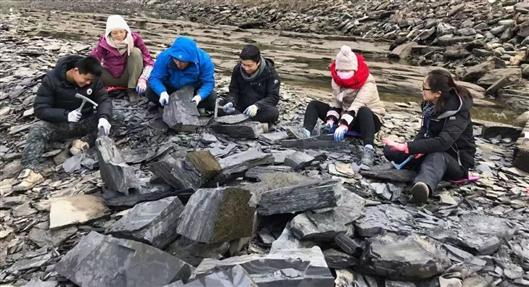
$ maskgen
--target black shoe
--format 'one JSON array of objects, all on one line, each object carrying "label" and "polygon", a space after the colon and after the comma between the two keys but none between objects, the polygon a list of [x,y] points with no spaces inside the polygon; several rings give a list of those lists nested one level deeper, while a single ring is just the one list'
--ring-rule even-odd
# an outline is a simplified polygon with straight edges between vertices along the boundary
[{"label": "black shoe", "polygon": [[428,199],[430,192],[428,185],[423,182],[416,182],[411,189],[412,197],[413,201],[417,203],[426,203]]}]

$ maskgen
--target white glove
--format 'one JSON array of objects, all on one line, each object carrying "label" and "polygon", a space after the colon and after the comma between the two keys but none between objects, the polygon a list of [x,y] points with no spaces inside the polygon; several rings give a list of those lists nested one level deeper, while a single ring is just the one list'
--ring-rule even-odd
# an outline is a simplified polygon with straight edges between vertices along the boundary
[{"label": "white glove", "polygon": [[108,121],[108,120],[104,118],[100,118],[98,122],[98,130],[102,128],[104,129],[105,135],[108,135],[110,131],[111,125]]},{"label": "white glove", "polygon": [[163,106],[167,105],[169,102],[169,94],[165,91],[161,93],[159,100],[160,105]]},{"label": "white glove", "polygon": [[231,114],[235,112],[235,109],[232,102],[229,102],[223,106],[223,111],[227,114]]},{"label": "white glove", "polygon": [[250,117],[254,117],[257,114],[258,108],[256,105],[253,105],[249,106],[245,109],[244,114],[245,114]]},{"label": "white glove", "polygon": [[193,97],[192,99],[193,103],[194,101],[196,105],[198,105],[202,99],[201,98],[199,95],[197,95]]},{"label": "white glove", "polygon": [[78,110],[77,109],[68,113],[68,122],[77,122],[81,119],[82,113]]}]

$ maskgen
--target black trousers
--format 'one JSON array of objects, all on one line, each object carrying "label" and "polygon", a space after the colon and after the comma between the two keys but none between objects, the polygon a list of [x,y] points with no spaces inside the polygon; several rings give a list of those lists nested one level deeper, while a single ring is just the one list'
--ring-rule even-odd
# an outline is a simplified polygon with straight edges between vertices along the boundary
[{"label": "black trousers", "polygon": [[[354,118],[353,122],[349,125],[349,129],[360,132],[364,145],[370,144],[374,144],[374,134],[379,131],[381,127],[381,123],[377,116],[366,106],[360,108]],[[309,102],[304,117],[304,128],[310,131],[313,130],[317,122],[318,118],[325,122],[328,111],[332,108],[327,104],[317,100]]]},{"label": "black trousers", "polygon": [[[200,108],[198,109],[203,108],[210,111],[214,111],[215,107],[216,94],[213,91],[208,97],[200,102],[197,107]],[[146,97],[152,102],[159,105],[159,96],[149,87],[148,87],[145,93]],[[167,89],[167,94],[171,94],[177,90]],[[197,90],[195,88],[195,95]]]},{"label": "black trousers", "polygon": [[[459,180],[468,177],[468,170],[460,166],[456,158],[446,152],[433,152],[435,153],[426,154],[418,159],[413,159],[404,167],[407,169],[413,169],[418,171],[418,175],[414,178],[414,183],[421,182],[425,183],[429,186],[431,191],[434,192],[441,180]],[[387,159],[396,163],[400,163],[410,156],[399,151],[391,151],[387,145],[384,149],[384,154]]]}]

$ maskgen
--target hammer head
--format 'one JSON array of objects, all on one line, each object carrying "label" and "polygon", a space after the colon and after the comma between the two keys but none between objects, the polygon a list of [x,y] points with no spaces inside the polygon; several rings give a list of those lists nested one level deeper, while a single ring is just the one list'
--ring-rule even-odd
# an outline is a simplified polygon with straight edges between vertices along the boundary
[{"label": "hammer head", "polygon": [[83,100],[83,102],[87,102],[91,103],[94,107],[98,107],[98,104],[89,98],[81,94],[77,93],[75,95],[76,98]]}]

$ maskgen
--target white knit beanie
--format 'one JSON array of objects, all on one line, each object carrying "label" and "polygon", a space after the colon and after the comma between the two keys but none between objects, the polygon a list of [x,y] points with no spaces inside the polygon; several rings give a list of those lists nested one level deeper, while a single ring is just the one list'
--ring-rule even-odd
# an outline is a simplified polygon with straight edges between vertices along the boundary
[{"label": "white knit beanie", "polygon": [[121,29],[126,30],[130,35],[131,31],[128,25],[121,15],[112,15],[107,18],[105,33],[105,36],[108,36],[113,30],[117,29]]},{"label": "white knit beanie", "polygon": [[343,45],[340,50],[336,56],[335,64],[336,66],[336,70],[352,70],[356,71],[358,67],[358,63],[356,55],[351,49],[351,47],[346,45]]}]

